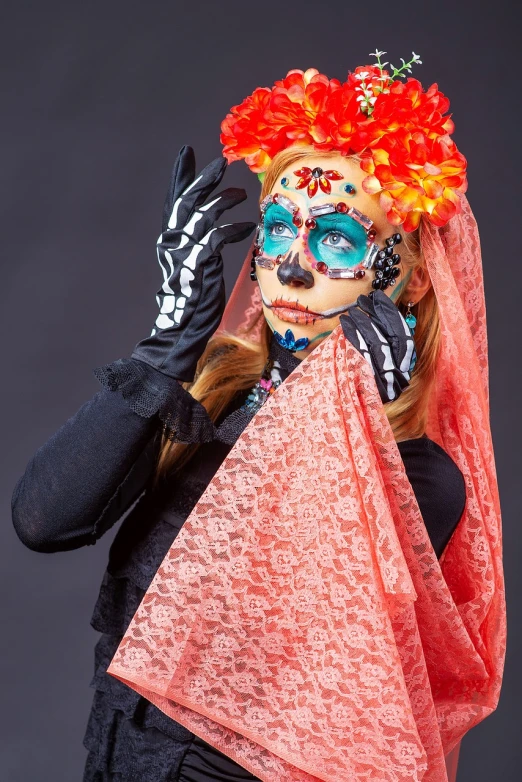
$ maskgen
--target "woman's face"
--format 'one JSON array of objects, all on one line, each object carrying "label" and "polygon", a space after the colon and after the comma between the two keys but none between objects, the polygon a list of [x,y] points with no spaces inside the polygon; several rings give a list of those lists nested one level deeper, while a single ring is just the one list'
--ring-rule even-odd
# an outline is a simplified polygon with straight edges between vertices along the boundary
[{"label": "woman's face", "polygon": [[[268,266],[274,261],[273,268],[256,265],[256,273],[263,301],[263,312],[271,329],[283,337],[290,328],[295,341],[303,337],[309,339],[305,348],[293,352],[299,358],[304,358],[338,325],[340,316],[361,295],[371,292],[375,271],[363,267],[361,262],[367,250],[368,237],[366,228],[348,214],[340,212],[314,217],[315,227],[306,227],[310,207],[342,202],[354,208],[373,221],[374,241],[381,248],[385,246],[385,240],[398,230],[387,221],[376,196],[366,194],[361,187],[365,176],[357,162],[339,155],[335,157],[308,156],[284,170],[271,191],[286,197],[299,207],[302,225],[296,226],[289,211],[277,203],[269,204],[264,215],[264,240],[262,246],[262,257]],[[295,172],[303,168],[322,169],[326,173],[325,188],[331,187],[331,193],[323,193],[318,176],[310,179],[312,187],[295,188],[301,178]],[[402,267],[399,263],[400,274],[393,285],[383,291],[396,302],[405,283]],[[364,268],[364,276],[350,279],[329,277],[324,273],[325,265],[331,270],[361,272]],[[401,243],[395,251],[402,255],[405,249]],[[298,305],[308,311],[284,305]]]}]

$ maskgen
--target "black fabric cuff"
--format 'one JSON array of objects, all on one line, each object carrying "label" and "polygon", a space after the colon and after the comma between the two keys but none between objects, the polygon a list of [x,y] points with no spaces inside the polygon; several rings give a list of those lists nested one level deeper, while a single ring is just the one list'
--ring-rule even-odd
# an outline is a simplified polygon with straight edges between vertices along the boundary
[{"label": "black fabric cuff", "polygon": [[170,440],[185,443],[209,442],[216,439],[216,429],[205,408],[184,389],[180,382],[163,374],[149,365],[135,358],[122,358],[93,370],[94,375],[104,388],[111,391],[120,391],[132,411],[145,418],[149,418],[157,414],[164,425],[164,432]]}]

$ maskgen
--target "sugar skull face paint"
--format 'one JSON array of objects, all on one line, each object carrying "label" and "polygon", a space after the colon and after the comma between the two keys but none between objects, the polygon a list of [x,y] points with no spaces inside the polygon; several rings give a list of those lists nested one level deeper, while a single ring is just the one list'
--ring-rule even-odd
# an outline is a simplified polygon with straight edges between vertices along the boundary
[{"label": "sugar skull face paint", "polygon": [[276,203],[272,203],[266,208],[264,219],[264,233],[263,254],[273,258],[287,253],[298,234],[298,228],[294,225],[291,214],[284,208]]},{"label": "sugar skull face paint", "polygon": [[308,246],[316,262],[322,262],[334,269],[352,269],[359,265],[366,255],[367,247],[367,234],[364,227],[347,214],[334,213],[315,218],[316,225],[310,232],[308,238]]},{"label": "sugar skull face paint", "polygon": [[[257,281],[261,291],[264,315],[272,331],[285,336],[290,327],[295,347],[304,344],[300,339],[307,338],[306,349],[295,352],[300,358],[304,357],[338,325],[340,316],[359,296],[371,292],[377,272],[372,263],[365,265],[372,243],[388,250],[385,240],[395,232],[381,207],[377,196],[366,194],[362,187],[363,174],[357,162],[339,155],[328,158],[310,155],[280,172],[270,192],[264,200],[264,218],[258,258],[264,261],[255,266]],[[343,178],[332,182],[332,193],[322,193],[320,186],[310,199],[306,187],[295,190],[295,171],[304,168],[338,171]],[[343,192],[342,185],[350,183],[350,194]],[[392,287],[385,291],[389,296],[394,291]],[[290,186],[282,187],[282,180],[286,181]]]}]

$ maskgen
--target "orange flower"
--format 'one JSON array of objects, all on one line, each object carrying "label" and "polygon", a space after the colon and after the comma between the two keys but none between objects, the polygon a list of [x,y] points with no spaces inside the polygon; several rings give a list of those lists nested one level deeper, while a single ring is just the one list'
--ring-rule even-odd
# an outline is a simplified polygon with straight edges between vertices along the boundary
[{"label": "orange flower", "polygon": [[296,70],[289,71],[286,78],[275,83],[270,102],[270,109],[273,119],[273,127],[277,130],[283,130],[287,139],[292,140],[299,140],[311,144],[321,139],[322,134],[321,125],[316,122],[318,117],[323,114],[331,94],[341,86],[339,80],[330,80],[314,68],[306,71]]},{"label": "orange flower", "polygon": [[430,222],[438,226],[444,225],[460,208],[459,192],[466,192],[467,187],[466,170],[466,160],[449,136],[431,138],[419,131],[412,133],[405,130],[381,139],[382,147],[370,149],[363,157],[361,168],[369,175],[363,181],[363,189],[370,194],[380,194],[380,205],[386,213],[388,221],[394,225],[403,225],[405,231],[413,231],[418,225],[421,217],[424,213]]}]

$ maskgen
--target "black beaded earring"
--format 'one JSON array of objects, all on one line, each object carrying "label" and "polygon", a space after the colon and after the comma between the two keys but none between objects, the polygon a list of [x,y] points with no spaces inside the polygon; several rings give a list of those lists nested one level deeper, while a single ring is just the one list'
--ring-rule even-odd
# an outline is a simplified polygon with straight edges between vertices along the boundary
[{"label": "black beaded earring", "polygon": [[402,241],[402,237],[400,233],[396,233],[389,237],[385,240],[386,248],[378,252],[375,260],[373,266],[375,270],[375,278],[372,282],[373,288],[384,290],[389,286],[395,285],[396,279],[400,273],[400,269],[396,267],[401,261],[400,255],[394,252],[394,247]]}]

